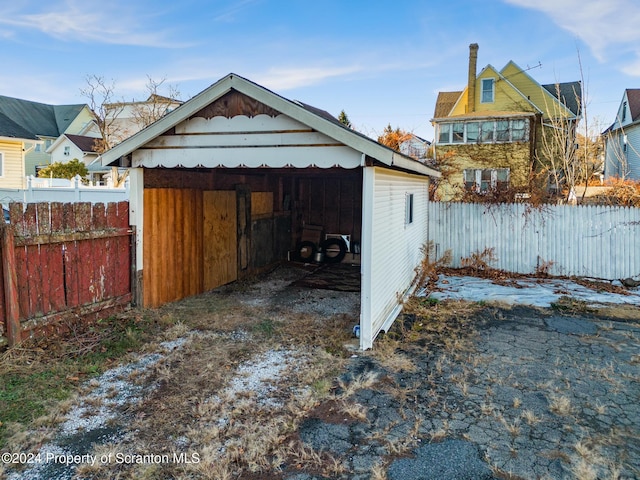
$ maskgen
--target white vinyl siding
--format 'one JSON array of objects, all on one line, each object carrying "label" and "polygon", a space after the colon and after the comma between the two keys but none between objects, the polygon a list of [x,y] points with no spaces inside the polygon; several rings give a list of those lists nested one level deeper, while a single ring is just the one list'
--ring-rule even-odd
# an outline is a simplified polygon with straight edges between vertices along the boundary
[{"label": "white vinyl siding", "polygon": [[[427,241],[428,178],[375,167],[366,167],[364,171],[363,200],[363,219],[362,260],[363,276],[361,299],[361,348],[366,349],[371,347],[376,336],[382,329],[388,329],[401,310],[398,298],[406,294],[411,287],[416,275],[415,270],[422,260],[421,248]],[[412,203],[412,223],[407,222],[408,217],[407,206]]]}]

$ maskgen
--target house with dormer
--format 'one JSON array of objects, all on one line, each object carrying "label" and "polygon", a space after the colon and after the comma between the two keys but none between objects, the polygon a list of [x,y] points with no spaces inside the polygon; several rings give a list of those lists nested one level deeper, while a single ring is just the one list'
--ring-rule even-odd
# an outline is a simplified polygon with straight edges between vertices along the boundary
[{"label": "house with dormer", "polygon": [[511,188],[527,190],[533,171],[549,169],[551,164],[543,147],[544,130],[556,128],[553,121],[561,117],[563,128],[574,129],[580,117],[581,83],[575,82],[541,85],[524,70],[512,61],[499,70],[488,64],[477,74],[478,44],[470,44],[467,87],[463,90],[451,92],[439,92],[432,121],[435,131],[434,148],[437,166],[447,173],[447,182],[441,183],[438,192],[441,199],[451,199],[468,190],[478,193]]},{"label": "house with dormer", "polygon": [[603,133],[605,144],[605,178],[619,178],[640,180],[640,89],[626,89],[617,111],[615,121]]}]

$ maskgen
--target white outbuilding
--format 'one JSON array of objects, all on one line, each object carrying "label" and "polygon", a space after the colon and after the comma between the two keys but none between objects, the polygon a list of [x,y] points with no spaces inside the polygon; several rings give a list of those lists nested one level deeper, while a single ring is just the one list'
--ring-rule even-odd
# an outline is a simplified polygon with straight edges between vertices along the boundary
[{"label": "white outbuilding", "polygon": [[425,164],[399,153],[341,124],[327,112],[283,97],[236,74],[229,74],[167,115],[102,155],[103,166],[114,165],[131,168],[130,220],[135,232],[135,294],[138,304],[151,307],[210,290],[262,270],[303,252],[300,245],[317,234],[318,244],[329,238],[343,238],[348,245],[345,259],[360,264],[361,287],[360,348],[371,348],[377,333],[387,330],[401,311],[401,299],[411,292],[423,254],[421,248],[427,241],[427,211],[430,179],[440,174]]}]

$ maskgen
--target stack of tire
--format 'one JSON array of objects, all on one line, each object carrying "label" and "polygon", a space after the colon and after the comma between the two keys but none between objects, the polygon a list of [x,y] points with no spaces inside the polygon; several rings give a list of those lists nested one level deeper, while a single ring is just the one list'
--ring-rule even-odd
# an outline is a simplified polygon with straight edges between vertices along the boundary
[{"label": "stack of tire", "polygon": [[332,264],[342,262],[347,252],[347,246],[344,240],[340,238],[331,237],[324,240],[318,245],[311,241],[302,241],[297,244],[295,253],[296,259],[301,262],[308,263],[313,262],[316,257],[316,253],[320,252],[322,253],[323,263]]}]

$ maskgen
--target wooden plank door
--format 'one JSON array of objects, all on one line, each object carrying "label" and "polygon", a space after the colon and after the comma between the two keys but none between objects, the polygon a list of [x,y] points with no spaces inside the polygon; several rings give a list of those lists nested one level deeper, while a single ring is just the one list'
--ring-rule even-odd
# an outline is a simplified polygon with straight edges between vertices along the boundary
[{"label": "wooden plank door", "polygon": [[236,191],[203,191],[203,240],[204,290],[207,291],[217,287],[237,280],[238,269],[237,224]]}]

